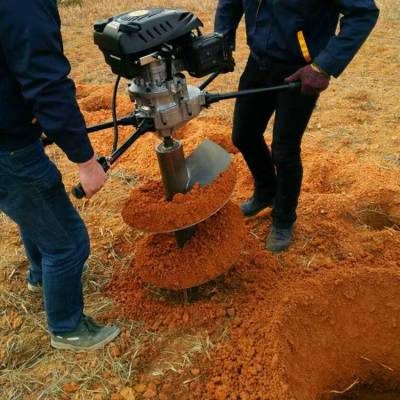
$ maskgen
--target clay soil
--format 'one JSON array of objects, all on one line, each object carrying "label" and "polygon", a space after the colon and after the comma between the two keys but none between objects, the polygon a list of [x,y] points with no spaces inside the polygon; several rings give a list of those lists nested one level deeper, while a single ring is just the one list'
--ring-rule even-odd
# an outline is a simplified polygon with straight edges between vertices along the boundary
[{"label": "clay soil", "polygon": [[226,204],[233,192],[235,186],[236,178],[235,170],[233,166],[219,175],[213,183],[202,187],[197,182],[188,193],[183,194],[179,193],[175,195],[172,201],[166,201],[165,196],[164,189],[161,181],[148,181],[132,189],[130,196],[122,211],[122,216],[125,222],[135,229],[157,233],[176,231],[200,223],[217,212]]},{"label": "clay soil", "polygon": [[[229,270],[235,263],[241,252],[246,232],[242,215],[238,206],[230,203],[217,214],[196,226],[196,231],[193,237],[181,249],[177,246],[174,234],[161,234],[148,236],[140,242],[134,259],[131,266],[134,274],[140,276],[144,281],[153,285],[158,288],[175,289],[173,290],[192,288],[198,286],[216,278]],[[120,298],[129,298],[129,291],[121,296],[127,283],[122,284],[121,289],[116,281],[115,289],[112,285],[112,291]]]},{"label": "clay soil", "polygon": [[[42,298],[27,292],[25,280],[27,264],[15,225],[0,214],[0,399],[145,400],[316,400],[369,399],[360,395],[365,388],[377,393],[387,391],[389,400],[399,399],[400,361],[400,115],[398,70],[400,63],[400,16],[396,0],[381,1],[381,18],[374,33],[346,72],[322,95],[303,141],[304,179],[294,244],[286,254],[274,255],[264,250],[264,242],[272,224],[269,209],[244,222],[237,215],[238,205],[252,193],[252,182],[244,161],[230,141],[232,102],[208,110],[177,133],[188,154],[207,137],[231,152],[238,181],[230,205],[197,229],[208,232],[179,252],[173,245],[173,235],[144,236],[143,232],[124,223],[121,213],[131,191],[160,178],[154,147],[160,140],[152,134],[145,135],[113,168],[107,186],[90,201],[74,202],[86,222],[92,241],[92,253],[84,280],[86,312],[102,322],[116,322],[121,328],[121,336],[105,350],[83,355],[54,351],[49,348]],[[77,94],[88,125],[110,119],[112,77],[99,52],[92,44],[91,23],[96,19],[132,8],[132,2],[84,0],[83,7],[62,8],[66,51],[72,61],[73,77],[79,82]],[[231,259],[226,274],[185,293],[155,288],[149,281],[159,286],[176,284],[175,273],[195,281],[197,272],[210,269],[210,279],[226,270],[219,254]],[[234,91],[247,56],[243,26],[238,33],[237,71],[210,86],[213,91]],[[215,1],[193,3],[169,1],[167,6],[192,8],[211,31]],[[77,180],[76,168],[53,146],[47,152],[63,173],[65,186],[70,189]],[[112,142],[112,130],[91,136],[97,153],[108,155]],[[117,114],[122,115],[132,112],[133,106],[121,90]],[[140,1],[133,8],[162,5],[159,1]],[[132,128],[121,128],[121,141],[131,133]],[[265,138],[270,142],[272,127],[269,123]]]}]

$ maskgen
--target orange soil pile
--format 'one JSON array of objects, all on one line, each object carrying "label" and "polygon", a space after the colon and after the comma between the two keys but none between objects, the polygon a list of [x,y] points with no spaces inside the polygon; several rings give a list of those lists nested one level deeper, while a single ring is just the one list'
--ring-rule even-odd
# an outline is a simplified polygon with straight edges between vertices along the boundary
[{"label": "orange soil pile", "polygon": [[190,192],[183,194],[176,194],[171,202],[166,201],[162,182],[158,181],[148,181],[133,189],[123,209],[122,214],[124,220],[127,224],[136,229],[155,233],[170,232],[182,229],[199,223],[214,214],[226,204],[232,194],[235,184],[236,178],[234,166],[232,166],[222,173],[212,184],[202,187],[198,184],[194,185]]},{"label": "orange soil pile", "polygon": [[[323,400],[334,398],[330,391],[335,389],[339,391],[349,387],[355,380],[356,375],[360,382],[377,383],[391,389],[400,383],[400,347],[396,345],[400,332],[400,275],[399,271],[367,268],[357,271],[340,270],[342,276],[338,277],[338,271],[329,271],[324,276],[297,283],[284,299],[276,311],[271,326],[271,336],[275,338],[274,353],[270,366],[275,376],[281,378],[282,400],[291,396],[297,399],[315,399],[322,395]],[[283,385],[286,381],[288,388]]]},{"label": "orange soil pile", "polygon": [[239,207],[229,202],[220,212],[196,227],[196,233],[185,245],[182,249],[178,248],[174,234],[164,234],[152,235],[142,240],[138,245],[135,259],[132,264],[133,270],[146,282],[160,288],[166,288],[176,290],[195,287],[214,279],[228,271],[234,264],[239,257],[246,234],[244,223]]},{"label": "orange soil pile", "polygon": [[[258,291],[258,302],[251,300],[238,315],[231,325],[230,340],[220,346],[214,355],[208,369],[209,380],[191,387],[192,393],[184,397],[192,399],[238,399],[311,400],[334,399],[332,391],[343,391],[358,379],[360,383],[377,383],[391,388],[399,384],[400,351],[396,344],[400,329],[398,322],[400,317],[400,275],[398,271],[383,269],[363,269],[359,271],[337,268],[312,278],[306,277],[296,282],[287,281],[276,289],[271,288],[269,292]],[[262,273],[258,278],[264,278]]]}]

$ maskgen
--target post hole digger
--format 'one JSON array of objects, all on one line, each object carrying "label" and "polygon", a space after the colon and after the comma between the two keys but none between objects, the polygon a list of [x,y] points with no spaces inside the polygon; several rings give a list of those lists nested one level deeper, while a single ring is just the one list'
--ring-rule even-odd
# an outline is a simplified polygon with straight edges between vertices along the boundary
[{"label": "post hole digger", "polygon": [[[181,143],[173,138],[175,130],[200,114],[202,110],[219,101],[271,91],[296,89],[301,85],[297,82],[259,89],[220,94],[213,94],[205,91],[206,87],[215,80],[221,71],[232,69],[234,64],[231,50],[222,34],[214,33],[205,36],[201,32],[202,22],[190,12],[181,10],[159,9],[151,9],[125,13],[94,23],[94,40],[104,55],[106,61],[118,77],[116,87],[121,77],[131,80],[129,87],[129,94],[136,110],[130,115],[120,119],[115,118],[115,100],[113,104],[113,121],[87,128],[90,133],[114,127],[116,135],[113,152],[110,157],[100,157],[98,161],[106,171],[146,132],[156,132],[162,140],[156,150],[167,199],[171,200],[176,193],[189,191],[194,183],[198,182],[203,186],[211,183],[219,173],[227,169],[230,162],[228,153],[210,140],[204,142],[185,161]],[[118,149],[118,126],[134,125],[137,129]],[[188,71],[191,76],[199,78],[211,75],[199,88],[188,84],[182,71]],[[86,195],[79,184],[73,190],[74,197],[82,198]]]},{"label": "post hole digger", "polygon": [[[94,28],[94,40],[104,55],[105,60],[117,77],[113,98],[113,121],[87,128],[89,133],[113,127],[115,135],[112,154],[108,157],[102,156],[98,161],[106,172],[143,134],[153,131],[162,139],[156,150],[166,200],[171,201],[176,193],[188,193],[196,183],[203,187],[212,183],[223,172],[227,170],[231,162],[229,153],[211,140],[206,140],[197,147],[189,157],[185,158],[181,142],[174,138],[174,132],[185,123],[198,116],[202,110],[219,101],[273,91],[294,90],[301,86],[297,82],[259,89],[219,94],[210,93],[205,90],[210,83],[216,79],[221,72],[232,70],[234,65],[232,52],[225,37],[218,33],[203,35],[200,30],[203,25],[201,21],[190,12],[181,10],[159,9],[152,9],[124,13],[95,23]],[[118,87],[121,77],[131,81],[128,89],[130,97],[135,106],[135,112],[117,120],[115,102]],[[174,229],[177,246],[181,249],[195,233],[197,224],[205,219],[203,218]],[[118,147],[118,126],[133,126],[137,129],[125,142]],[[204,83],[197,87],[188,84],[183,71],[188,71],[190,76],[198,78],[209,76]],[[73,195],[80,199],[86,195],[80,184],[73,188]],[[208,217],[219,211],[229,201],[230,193]]]}]

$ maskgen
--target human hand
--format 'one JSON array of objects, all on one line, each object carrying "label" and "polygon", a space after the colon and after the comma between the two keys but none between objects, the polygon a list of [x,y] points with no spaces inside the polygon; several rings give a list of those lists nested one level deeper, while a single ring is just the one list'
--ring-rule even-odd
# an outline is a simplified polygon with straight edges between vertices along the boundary
[{"label": "human hand", "polygon": [[220,72],[224,74],[234,72],[234,71],[236,64],[234,59],[232,55],[229,59],[221,69]]},{"label": "human hand", "polygon": [[107,176],[102,166],[98,163],[95,154],[89,161],[82,163],[78,164],[80,178],[80,182],[83,189],[87,198],[89,199],[103,187],[106,180]]},{"label": "human hand", "polygon": [[328,88],[330,81],[330,76],[324,72],[318,67],[313,65],[308,65],[303,67],[287,78],[286,77],[285,82],[289,82],[301,81],[302,85],[301,92],[306,95],[316,95]]}]

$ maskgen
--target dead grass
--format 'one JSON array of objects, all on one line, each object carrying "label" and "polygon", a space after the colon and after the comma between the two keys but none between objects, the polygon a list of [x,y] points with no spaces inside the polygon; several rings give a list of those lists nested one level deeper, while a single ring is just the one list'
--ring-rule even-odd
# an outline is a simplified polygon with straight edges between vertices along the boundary
[{"label": "dead grass", "polygon": [[181,335],[175,335],[171,338],[166,338],[166,343],[164,344],[159,356],[155,362],[148,367],[148,373],[153,376],[158,377],[162,377],[171,372],[176,374],[180,374],[187,368],[193,366],[192,359],[199,354],[206,354],[210,358],[210,352],[214,346],[206,332],[200,332],[195,335],[189,334]]},{"label": "dead grass", "polygon": [[396,1],[390,0],[377,0],[377,3],[381,10],[381,17],[386,20],[394,20],[399,21],[400,19],[400,9],[399,5]]},{"label": "dead grass", "polygon": [[58,4],[61,6],[82,6],[83,4],[83,0],[58,0]]}]

